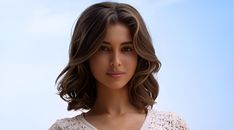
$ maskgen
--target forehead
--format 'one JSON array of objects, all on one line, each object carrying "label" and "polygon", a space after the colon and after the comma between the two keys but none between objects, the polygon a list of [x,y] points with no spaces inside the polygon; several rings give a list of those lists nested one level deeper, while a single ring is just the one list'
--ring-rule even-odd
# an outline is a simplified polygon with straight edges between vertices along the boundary
[{"label": "forehead", "polygon": [[116,24],[111,24],[107,26],[106,31],[104,38],[104,41],[111,43],[119,43],[132,41],[132,39],[129,29],[126,25],[118,23]]}]

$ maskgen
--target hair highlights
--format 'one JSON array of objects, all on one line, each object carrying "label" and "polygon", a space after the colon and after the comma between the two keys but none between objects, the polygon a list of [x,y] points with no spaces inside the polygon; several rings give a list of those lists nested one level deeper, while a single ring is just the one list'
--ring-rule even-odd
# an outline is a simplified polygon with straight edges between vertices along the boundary
[{"label": "hair highlights", "polygon": [[58,83],[58,88],[59,94],[61,98],[68,102],[68,110],[88,109],[92,108],[95,102],[96,98],[96,92],[95,79],[90,71],[88,61],[91,56],[95,53],[100,46],[100,44],[105,35],[107,25],[119,23],[126,25],[130,31],[132,38],[134,47],[137,53],[138,57],[138,63],[135,74],[129,82],[129,97],[130,101],[133,105],[139,109],[145,109],[149,106],[153,106],[154,102],[158,95],[159,89],[158,81],[154,78],[153,73],[157,73],[159,71],[161,64],[156,55],[153,46],[151,38],[148,32],[144,22],[142,18],[136,9],[131,6],[127,4],[111,2],[101,2],[93,5],[89,7],[82,13],[77,22],[73,33],[70,45],[69,54],[69,61],[67,65],[59,75],[56,80]]}]

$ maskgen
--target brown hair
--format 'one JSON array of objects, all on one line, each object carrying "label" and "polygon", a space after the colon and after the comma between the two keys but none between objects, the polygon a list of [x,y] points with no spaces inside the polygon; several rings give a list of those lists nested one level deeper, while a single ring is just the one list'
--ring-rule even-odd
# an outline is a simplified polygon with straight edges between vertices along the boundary
[{"label": "brown hair", "polygon": [[104,37],[105,36],[106,28],[109,24],[113,24],[120,23],[126,25],[129,29],[132,37],[133,43],[135,50],[138,55],[138,62],[136,70],[134,75],[129,82],[129,98],[131,103],[137,108],[145,111],[148,106],[152,106],[154,104],[154,100],[158,97],[159,87],[157,80],[154,78],[153,73],[157,73],[159,71],[161,64],[157,57],[156,57],[151,38],[148,32],[144,22],[137,10],[128,4],[111,2],[101,2],[93,5],[89,7],[82,13],[77,22],[73,33],[70,45],[69,54],[69,61],[67,65],[59,75],[56,80],[56,84],[59,80],[58,89],[60,97],[64,100],[68,102],[68,110],[88,109],[92,108],[95,102],[96,98],[96,90],[95,79],[92,74],[89,67],[88,61],[91,56],[97,51],[101,44],[100,44]]}]

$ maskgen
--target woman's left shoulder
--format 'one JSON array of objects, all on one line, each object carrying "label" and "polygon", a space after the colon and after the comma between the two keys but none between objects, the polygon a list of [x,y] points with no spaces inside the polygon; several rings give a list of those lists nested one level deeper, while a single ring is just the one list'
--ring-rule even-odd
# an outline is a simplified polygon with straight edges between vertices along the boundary
[{"label": "woman's left shoulder", "polygon": [[185,120],[181,118],[182,117],[177,114],[178,113],[172,112],[167,112],[155,110],[151,110],[151,124],[153,124],[157,127],[165,128],[165,129],[182,130],[189,130],[188,126]]}]

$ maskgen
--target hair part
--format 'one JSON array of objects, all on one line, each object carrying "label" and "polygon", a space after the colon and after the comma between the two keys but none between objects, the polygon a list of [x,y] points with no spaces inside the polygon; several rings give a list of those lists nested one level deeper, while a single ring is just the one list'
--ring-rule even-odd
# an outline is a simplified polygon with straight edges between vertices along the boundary
[{"label": "hair part", "polygon": [[129,82],[129,99],[132,104],[137,108],[141,110],[145,110],[149,106],[153,106],[154,102],[158,95],[159,89],[159,85],[153,74],[158,72],[160,68],[161,64],[156,56],[152,41],[144,22],[141,16],[136,9],[129,5],[128,4],[112,2],[101,2],[93,5],[89,7],[82,13],[77,22],[72,36],[69,51],[69,61],[66,67],[62,71],[56,79],[57,87],[60,97],[68,103],[68,110],[89,109],[93,107],[96,100],[96,80],[93,76],[90,70],[88,62],[89,58],[94,54],[100,46],[103,39],[105,35],[107,26],[111,24],[115,24],[120,23],[126,25],[130,31],[133,42],[134,47],[136,52],[138,56],[138,62],[136,70],[134,75]]}]

